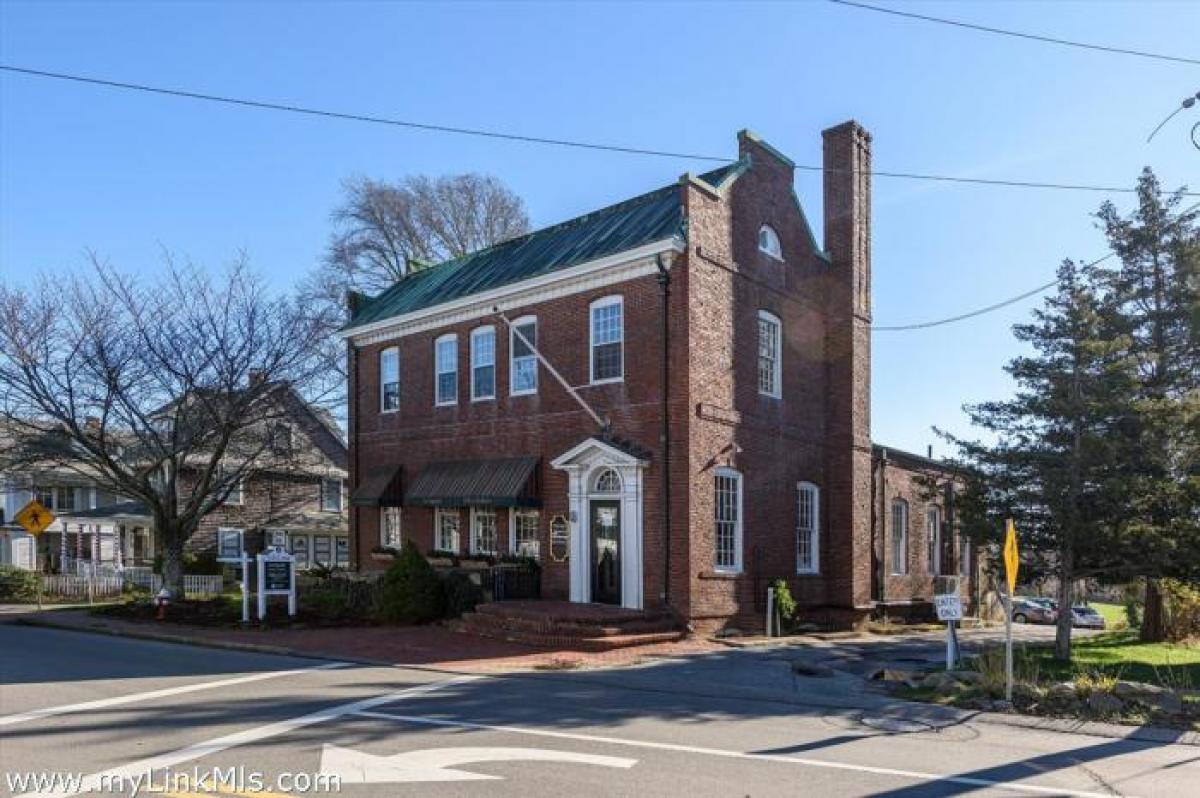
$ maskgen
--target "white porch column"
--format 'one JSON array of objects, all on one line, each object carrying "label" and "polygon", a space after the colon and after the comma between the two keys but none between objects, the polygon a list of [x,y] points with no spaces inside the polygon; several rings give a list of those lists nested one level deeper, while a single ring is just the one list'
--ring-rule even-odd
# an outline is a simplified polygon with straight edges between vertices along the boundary
[{"label": "white porch column", "polygon": [[569,506],[569,597],[572,602],[589,602],[591,598],[591,587],[586,517],[587,511],[586,487],[583,482],[584,475],[579,467],[572,467],[568,469],[569,490],[568,494]]}]

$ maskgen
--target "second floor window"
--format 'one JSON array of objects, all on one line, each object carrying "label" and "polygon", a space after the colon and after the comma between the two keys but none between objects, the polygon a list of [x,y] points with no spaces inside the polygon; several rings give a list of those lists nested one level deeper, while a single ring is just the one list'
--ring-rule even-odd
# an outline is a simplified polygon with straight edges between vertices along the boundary
[{"label": "second floor window", "polygon": [[380,407],[382,412],[391,412],[399,409],[400,397],[400,372],[399,351],[398,347],[390,347],[380,352]]},{"label": "second floor window", "polygon": [[331,512],[340,512],[342,507],[342,483],[340,479],[322,479],[321,484],[321,507],[322,511]]},{"label": "second floor window", "polygon": [[496,340],[494,327],[489,326],[477,329],[471,333],[472,392],[472,400],[491,399],[495,397],[495,368]]},{"label": "second floor window", "polygon": [[[242,505],[244,502],[244,479],[238,479],[237,482],[230,487],[225,499],[225,503],[231,505]],[[229,471],[223,467],[219,467],[217,477],[217,490],[222,489],[229,478]]]},{"label": "second floor window", "polygon": [[511,327],[510,351],[511,355],[510,378],[510,391],[513,395],[537,393],[538,362],[532,348],[537,346],[537,320],[531,316],[515,320]]},{"label": "second floor window", "polygon": [[435,344],[435,366],[436,389],[435,403],[441,405],[457,404],[457,378],[458,362],[457,337],[452,334],[445,336],[439,337]]},{"label": "second floor window", "polygon": [[781,361],[780,357],[781,345],[781,326],[779,318],[765,311],[760,311],[758,318],[758,387],[761,394],[776,397],[781,396]]},{"label": "second floor window", "polygon": [[623,307],[622,298],[618,296],[598,300],[591,305],[591,382],[619,381],[623,378]]}]

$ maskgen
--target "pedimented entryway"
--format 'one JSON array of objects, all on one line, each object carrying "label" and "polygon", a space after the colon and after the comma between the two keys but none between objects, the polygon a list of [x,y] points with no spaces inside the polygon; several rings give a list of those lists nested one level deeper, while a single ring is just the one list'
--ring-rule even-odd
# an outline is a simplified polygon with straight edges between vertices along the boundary
[{"label": "pedimented entryway", "polygon": [[634,609],[643,609],[643,474],[648,462],[609,442],[598,438],[589,438],[550,462],[553,467],[567,472],[569,479],[568,495],[570,512],[569,580],[571,601],[603,603]]}]

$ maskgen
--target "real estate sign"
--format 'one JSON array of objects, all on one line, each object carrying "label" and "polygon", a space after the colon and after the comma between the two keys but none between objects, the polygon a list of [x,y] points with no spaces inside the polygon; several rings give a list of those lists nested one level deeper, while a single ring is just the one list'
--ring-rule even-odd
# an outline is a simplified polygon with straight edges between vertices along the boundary
[{"label": "real estate sign", "polygon": [[267,597],[273,595],[286,595],[288,599],[288,616],[296,616],[296,589],[295,570],[296,562],[294,557],[281,549],[273,549],[268,552],[257,554],[258,614],[260,621],[265,618]]}]

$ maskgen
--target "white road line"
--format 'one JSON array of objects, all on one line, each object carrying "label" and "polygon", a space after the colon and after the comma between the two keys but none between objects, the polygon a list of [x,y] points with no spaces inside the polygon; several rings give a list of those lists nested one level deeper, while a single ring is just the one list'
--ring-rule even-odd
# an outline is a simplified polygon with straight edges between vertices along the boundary
[{"label": "white road line", "polygon": [[401,700],[477,679],[482,676],[468,676],[404,689],[333,707],[305,715],[237,732],[191,745],[178,750],[147,758],[125,765],[84,776],[71,789],[28,792],[13,798],[69,798],[74,795],[101,791],[105,783],[111,784],[118,779],[130,779],[151,770],[170,768],[181,763],[211,755],[235,747],[282,735],[298,729],[346,715],[352,715],[379,705]]},{"label": "white road line", "polygon": [[596,743],[626,746],[720,757],[797,764],[814,767],[900,777],[914,780],[957,784],[975,787],[996,788],[1037,795],[1072,796],[1076,798],[1113,798],[1112,793],[1098,793],[1051,787],[989,780],[971,777],[903,770],[773,754],[761,754],[669,743],[656,742],[513,726],[494,725],[361,710],[353,714],[364,717],[416,724],[504,732]]},{"label": "white road line", "polygon": [[168,688],[68,705],[50,707],[12,715],[0,716],[0,727],[13,725],[59,715],[84,712],[199,691],[255,682],[287,676],[293,676],[309,672],[348,667],[352,663],[334,662],[306,668],[264,672],[214,681],[195,683]]}]

